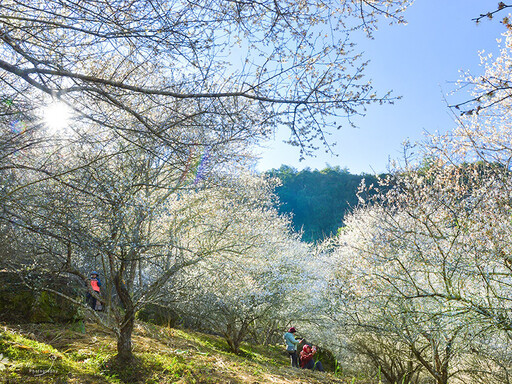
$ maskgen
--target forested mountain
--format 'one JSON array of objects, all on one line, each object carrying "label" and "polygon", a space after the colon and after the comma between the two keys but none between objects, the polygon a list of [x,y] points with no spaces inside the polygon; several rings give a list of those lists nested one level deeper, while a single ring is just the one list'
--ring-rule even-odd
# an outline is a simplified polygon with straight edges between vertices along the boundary
[{"label": "forested mountain", "polygon": [[357,205],[357,189],[364,178],[367,185],[376,182],[376,177],[368,174],[356,175],[350,173],[346,168],[334,167],[328,167],[322,170],[314,170],[306,169],[299,171],[289,166],[283,165],[279,168],[267,172],[268,175],[279,178],[283,184],[275,189],[280,201],[278,208],[281,213],[291,213],[294,227],[298,231],[303,230],[303,240],[310,242],[320,240],[336,232],[343,223],[344,214],[353,207]]}]

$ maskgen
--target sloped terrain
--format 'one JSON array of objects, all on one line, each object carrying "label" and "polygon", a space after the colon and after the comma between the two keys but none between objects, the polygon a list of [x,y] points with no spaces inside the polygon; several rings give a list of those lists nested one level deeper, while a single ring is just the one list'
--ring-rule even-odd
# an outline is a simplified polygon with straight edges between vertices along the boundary
[{"label": "sloped terrain", "polygon": [[343,378],[332,374],[292,369],[282,346],[258,346],[244,345],[241,356],[228,352],[225,342],[219,337],[142,323],[137,324],[133,340],[137,363],[128,367],[114,367],[112,361],[115,354],[115,340],[113,336],[92,323],[62,326],[51,324],[2,325],[0,329],[0,383],[74,383],[78,384],[109,383],[233,383],[261,384],[266,383],[302,383],[306,384],[333,383],[370,384],[370,382],[348,377]]}]

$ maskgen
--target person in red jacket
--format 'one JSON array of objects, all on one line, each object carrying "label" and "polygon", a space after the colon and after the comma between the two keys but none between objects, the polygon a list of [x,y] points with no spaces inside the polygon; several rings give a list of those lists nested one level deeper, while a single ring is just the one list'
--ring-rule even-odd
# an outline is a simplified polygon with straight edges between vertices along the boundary
[{"label": "person in red jacket", "polygon": [[302,349],[300,353],[300,365],[302,369],[306,369],[317,370],[321,372],[325,372],[324,371],[323,367],[320,361],[315,362],[314,357],[315,353],[317,352],[317,348],[315,346],[311,346],[307,344],[305,344]]},{"label": "person in red jacket", "polygon": [[[92,271],[90,277],[90,284],[93,291],[98,295],[100,294],[101,281],[100,281],[98,273],[96,271]],[[100,301],[96,299],[93,295],[88,292],[87,297],[93,310],[102,310],[102,306]]]}]

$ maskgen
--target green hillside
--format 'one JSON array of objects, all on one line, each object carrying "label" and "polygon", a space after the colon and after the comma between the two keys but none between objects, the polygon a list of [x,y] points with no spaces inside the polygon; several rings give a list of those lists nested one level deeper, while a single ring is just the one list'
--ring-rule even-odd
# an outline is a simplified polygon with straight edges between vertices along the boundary
[{"label": "green hillside", "polygon": [[0,383],[74,383],[78,384],[135,383],[240,383],[254,384],[262,383],[339,383],[366,384],[371,382],[349,377],[343,378],[332,374],[292,369],[282,346],[256,346],[244,345],[241,356],[227,352],[227,346],[221,338],[199,333],[141,323],[137,324],[134,339],[137,362],[135,366],[121,367],[111,366],[115,352],[115,339],[91,322],[82,327],[48,324],[2,325],[0,333]]},{"label": "green hillside", "polygon": [[336,233],[343,224],[344,215],[358,204],[357,191],[363,179],[367,185],[378,182],[374,175],[353,175],[348,170],[337,167],[328,167],[322,170],[314,170],[306,169],[299,171],[291,167],[283,165],[279,168],[267,172],[268,176],[276,177],[281,181],[282,185],[276,188],[275,192],[279,198],[279,211],[284,214],[291,214],[295,231],[303,231],[302,240],[310,242],[321,240]]}]

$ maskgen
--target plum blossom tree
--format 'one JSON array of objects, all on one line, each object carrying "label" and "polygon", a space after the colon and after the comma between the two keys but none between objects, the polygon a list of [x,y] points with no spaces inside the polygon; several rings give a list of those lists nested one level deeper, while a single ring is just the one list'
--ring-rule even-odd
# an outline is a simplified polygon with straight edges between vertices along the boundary
[{"label": "plum blossom tree", "polygon": [[[25,230],[27,241],[31,243],[34,250],[31,268],[60,274],[86,283],[88,269],[93,267],[101,271],[106,281],[105,294],[100,299],[106,302],[106,316],[95,314],[97,319],[116,333],[118,340],[118,358],[124,362],[132,359],[131,335],[136,312],[146,304],[157,301],[165,287],[178,271],[203,260],[241,252],[255,240],[249,237],[242,240],[232,236],[231,229],[237,222],[233,220],[232,205],[225,199],[220,199],[221,191],[214,185],[227,183],[225,174],[208,175],[205,164],[205,157],[191,145],[189,156],[189,163],[204,161],[202,172],[199,165],[188,164],[194,170],[178,168],[182,160],[181,156],[151,142],[146,142],[144,150],[139,143],[120,139],[109,130],[89,136],[85,131],[79,140],[66,142],[66,146],[54,145],[49,153],[36,153],[32,158],[39,162],[51,162],[51,176],[13,194],[4,207],[4,219]],[[220,146],[213,146],[208,152],[211,170],[219,159],[224,159]],[[65,295],[51,286],[51,281],[47,281],[46,290]],[[69,300],[77,302],[77,298],[66,295]],[[187,138],[192,133],[186,131]]]},{"label": "plum blossom tree", "polygon": [[[470,153],[469,139],[466,135],[465,140],[447,142],[443,147],[439,138],[435,141],[437,146],[429,148],[428,155],[418,166],[411,163],[381,183],[384,187],[368,206],[363,206],[346,220],[347,225],[336,240],[334,257],[339,259],[333,287],[334,305],[342,324],[365,329],[365,333],[376,334],[409,349],[410,355],[401,359],[412,358],[438,383],[470,379],[470,372],[476,373],[472,360],[477,359],[482,368],[483,354],[470,353],[495,338],[497,343],[507,343],[505,337],[510,331],[510,309],[508,297],[510,270],[508,258],[510,214],[510,171],[499,162],[482,161],[478,163],[461,163],[457,155]],[[375,358],[375,348],[362,348],[359,340],[355,347],[378,363],[390,383],[397,378],[396,373],[385,372],[387,363]],[[510,368],[489,355],[485,361],[489,368],[484,374],[489,378],[494,372],[507,373]],[[496,150],[489,155],[496,160]]]},{"label": "plum blossom tree", "polygon": [[[255,138],[267,135],[281,123],[291,129],[290,143],[300,146],[306,151],[314,147],[310,140],[326,141],[325,133],[328,125],[334,126],[327,116],[350,116],[361,112],[367,103],[390,101],[388,95],[378,96],[373,93],[370,82],[362,79],[365,64],[349,39],[352,31],[362,29],[371,34],[379,18],[384,16],[395,22],[403,22],[403,12],[411,0],[344,0],[339,2],[272,0],[254,2],[213,0],[194,2],[181,0],[131,1],[93,0],[85,3],[77,0],[26,1],[8,0],[0,5],[0,83],[18,94],[43,104],[56,97],[71,106],[79,117],[126,134],[126,121],[138,122],[137,130],[172,147],[176,143],[170,133],[176,125],[188,124],[193,130],[200,116],[212,130],[223,130],[227,137]],[[160,113],[168,116],[168,123],[162,127]]]},{"label": "plum blossom tree", "polygon": [[[402,382],[419,383],[427,374],[437,383],[447,383],[458,375],[460,367],[453,367],[453,361],[458,360],[465,349],[468,330],[463,323],[453,320],[450,314],[455,310],[439,297],[416,294],[422,282],[433,285],[438,284],[435,270],[416,255],[407,245],[408,237],[420,234],[411,226],[406,226],[407,216],[403,216],[393,208],[386,206],[361,208],[346,219],[347,225],[335,240],[333,257],[337,266],[330,281],[330,290],[326,293],[332,298],[330,311],[333,325],[349,350],[369,360],[381,373],[389,383]],[[399,235],[396,226],[401,225]],[[424,244],[427,250],[431,244]]]},{"label": "plum blossom tree", "polygon": [[217,190],[215,201],[228,207],[224,214],[229,216],[230,229],[223,235],[242,245],[237,253],[227,249],[219,249],[217,257],[213,260],[204,260],[183,272],[182,280],[190,282],[179,290],[169,293],[175,303],[172,308],[200,328],[217,333],[223,336],[232,352],[239,353],[241,342],[246,340],[249,334],[253,336],[262,332],[261,328],[273,323],[283,323],[282,315],[285,311],[286,304],[294,294],[292,282],[294,278],[289,267],[294,261],[307,259],[308,247],[300,242],[297,234],[292,233],[289,219],[279,216],[272,203],[272,184],[267,180],[245,174],[231,186]]},{"label": "plum blossom tree", "polygon": [[512,153],[510,145],[511,139],[510,121],[511,115],[511,101],[507,84],[511,62],[510,53],[512,45],[511,35],[508,31],[504,36],[504,46],[499,56],[494,59],[489,56],[485,57],[482,64],[484,72],[481,76],[467,78],[474,86],[474,103],[471,113],[465,113],[459,120],[459,126],[449,135],[432,138],[428,147],[429,154],[441,164],[451,164],[454,169],[464,162],[478,162],[478,166],[466,167],[469,172],[457,171],[465,178],[456,184],[467,184],[467,195],[459,194],[460,204],[467,206],[466,233],[468,250],[473,259],[467,267],[473,276],[478,276],[481,286],[485,286],[485,293],[481,290],[468,295],[452,295],[460,302],[465,302],[471,308],[500,328],[509,330],[510,316],[507,296],[505,287],[509,284],[510,272],[509,260],[510,250],[509,228],[510,222],[511,165]]}]

